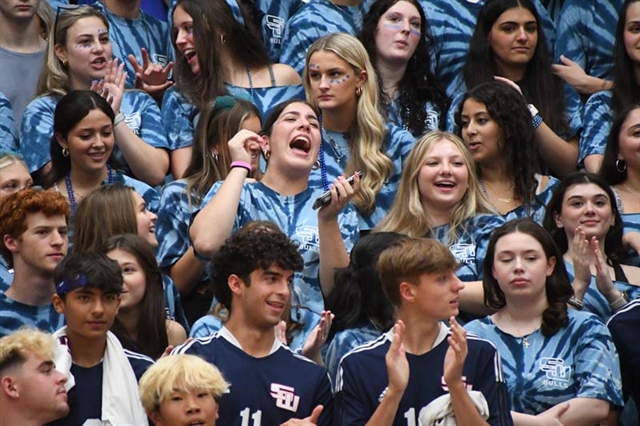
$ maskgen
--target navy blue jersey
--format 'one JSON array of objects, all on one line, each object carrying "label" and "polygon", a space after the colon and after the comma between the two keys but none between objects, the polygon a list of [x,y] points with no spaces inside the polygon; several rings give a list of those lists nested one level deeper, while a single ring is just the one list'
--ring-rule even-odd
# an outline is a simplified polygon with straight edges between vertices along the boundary
[{"label": "navy blue jersey", "polygon": [[171,354],[180,354],[185,353],[199,356],[216,366],[231,385],[228,392],[221,398],[218,423],[227,426],[235,425],[244,426],[279,425],[293,418],[303,419],[309,416],[317,405],[322,404],[324,408],[318,425],[331,425],[333,412],[333,396],[327,371],[305,358],[294,353],[276,339],[270,354],[266,357],[256,358],[244,352],[235,338],[225,327],[219,332],[207,338],[196,339],[175,349]]},{"label": "navy blue jersey", "polygon": [[[387,390],[388,380],[385,358],[393,337],[393,332],[389,331],[374,341],[356,348],[343,358],[339,368],[336,389],[336,424],[345,425],[364,425],[374,413]],[[421,409],[439,397],[448,393],[443,377],[443,365],[446,353],[449,346],[446,337],[450,335],[448,328],[441,324],[441,329],[431,351],[419,356],[406,353],[410,369],[409,382],[400,403],[393,424],[399,426],[418,425],[417,419]],[[463,377],[468,389],[482,392],[487,401],[490,413],[488,424],[504,426],[513,424],[508,403],[508,396],[502,373],[500,356],[494,346],[485,340],[468,335],[468,353],[463,370]]]},{"label": "navy blue jersey", "polygon": [[636,407],[640,416],[640,346],[638,342],[640,339],[640,299],[635,299],[613,315],[610,319],[607,324],[618,352],[619,356],[623,390],[625,397],[631,396],[635,402]]}]

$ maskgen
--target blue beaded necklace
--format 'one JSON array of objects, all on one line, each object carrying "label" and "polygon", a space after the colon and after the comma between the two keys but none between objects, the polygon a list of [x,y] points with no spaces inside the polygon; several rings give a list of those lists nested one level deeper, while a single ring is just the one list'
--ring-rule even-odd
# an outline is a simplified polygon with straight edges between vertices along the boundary
[{"label": "blue beaded necklace", "polygon": [[[75,192],[74,192],[70,176],[70,171],[65,176],[64,181],[65,179],[65,185],[72,213],[76,213],[75,212],[77,208],[77,203],[75,197]],[[111,166],[107,164],[107,169],[108,173],[107,184],[110,185],[115,182],[115,174]]]}]

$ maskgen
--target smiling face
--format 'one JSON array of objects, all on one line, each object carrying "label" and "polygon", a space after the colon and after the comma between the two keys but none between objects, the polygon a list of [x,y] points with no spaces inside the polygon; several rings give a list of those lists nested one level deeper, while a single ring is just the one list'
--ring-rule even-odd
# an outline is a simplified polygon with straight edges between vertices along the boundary
[{"label": "smiling face", "polygon": [[469,148],[473,158],[476,163],[481,165],[495,163],[501,159],[502,155],[502,147],[504,143],[502,130],[496,121],[492,118],[484,104],[475,100],[470,98],[465,101],[463,107],[461,114],[462,138]]},{"label": "smiling face", "polygon": [[146,275],[137,258],[132,254],[124,250],[116,249],[107,253],[108,257],[117,261],[122,270],[123,280],[123,288],[120,297],[121,301],[120,308],[122,310],[137,308],[143,299],[146,291]]},{"label": "smiling face", "polygon": [[271,133],[266,139],[266,148],[270,153],[269,168],[274,167],[280,170],[298,171],[308,173],[317,159],[321,141],[320,126],[319,121],[313,109],[304,103],[295,102],[288,105],[282,112],[272,127]]},{"label": "smiling face", "polygon": [[634,108],[627,116],[622,125],[618,138],[619,145],[618,148],[618,159],[623,159],[625,162],[629,170],[640,170],[640,108]]},{"label": "smiling face", "polygon": [[366,72],[357,70],[347,62],[331,51],[319,50],[311,55],[307,64],[308,78],[312,94],[317,105],[322,111],[333,111],[340,110],[353,111],[357,109],[357,100],[356,89],[363,86],[366,79]]},{"label": "smiling face", "polygon": [[492,270],[492,274],[504,294],[508,304],[510,299],[517,298],[525,298],[529,300],[536,300],[540,298],[546,298],[546,279],[553,273],[556,262],[555,258],[547,259],[544,249],[538,240],[527,233],[514,232],[502,236],[496,243]]},{"label": "smiling face", "polygon": [[174,9],[173,20],[174,32],[176,35],[175,45],[182,54],[190,67],[193,74],[197,76],[200,72],[200,68],[194,40],[193,27],[193,19],[184,9],[180,4]]},{"label": "smiling face", "polygon": [[207,426],[215,426],[218,416],[218,404],[212,394],[206,391],[194,389],[187,391],[179,388],[174,390],[161,404],[157,412],[151,414],[151,418],[156,426],[186,426],[190,425]]},{"label": "smiling face", "polygon": [[598,185],[593,183],[583,183],[570,186],[565,192],[562,203],[562,209],[560,213],[553,213],[557,226],[565,229],[569,241],[571,241],[575,233],[575,229],[579,226],[583,229],[588,239],[594,236],[599,240],[603,241],[611,226],[614,225],[615,219],[610,198],[606,192]]},{"label": "smiling face", "polygon": [[416,7],[412,4],[406,1],[399,1],[387,10],[379,19],[375,35],[375,41],[378,60],[380,60],[391,63],[397,63],[406,64],[413,55],[420,40],[421,34],[421,17]]},{"label": "smiling face", "polygon": [[248,286],[240,280],[232,290],[234,294],[231,315],[241,309],[242,315],[246,322],[246,326],[250,328],[263,331],[270,330],[280,322],[284,311],[289,301],[291,287],[294,275],[293,271],[285,270],[276,265],[273,265],[267,269],[257,269],[250,274]]},{"label": "smiling face", "polygon": [[640,63],[640,2],[635,2],[630,4],[627,10],[624,32],[624,43],[626,51],[632,62],[638,66]]},{"label": "smiling face", "polygon": [[85,174],[102,173],[106,172],[106,165],[115,145],[115,137],[113,131],[113,124],[110,118],[101,110],[96,108],[90,111],[68,134],[66,140],[61,134],[56,134],[59,145],[63,148],[68,150],[72,169],[81,169]]},{"label": "smiling face", "polygon": [[488,37],[489,44],[493,52],[497,67],[501,74],[507,75],[511,74],[510,70],[523,70],[529,62],[534,56],[538,40],[537,23],[533,14],[528,10],[522,7],[515,7],[507,10],[500,15],[492,27]]},{"label": "smiling face", "polygon": [[112,59],[112,48],[107,27],[100,18],[92,16],[80,19],[68,28],[66,46],[56,45],[54,49],[56,55],[63,63],[67,63],[72,87],[77,89],[91,86],[92,81],[104,78],[108,59]]},{"label": "smiling face", "polygon": [[157,219],[157,215],[147,209],[146,201],[136,192],[132,191],[137,224],[137,229],[138,235],[146,240],[152,247],[156,248],[158,244],[157,238],[155,232],[155,224]]},{"label": "smiling face", "polygon": [[464,156],[454,143],[445,139],[441,139],[432,146],[426,153],[418,178],[418,187],[422,203],[427,206],[426,211],[436,206],[443,210],[450,210],[463,198],[469,187],[469,172],[464,160]]}]

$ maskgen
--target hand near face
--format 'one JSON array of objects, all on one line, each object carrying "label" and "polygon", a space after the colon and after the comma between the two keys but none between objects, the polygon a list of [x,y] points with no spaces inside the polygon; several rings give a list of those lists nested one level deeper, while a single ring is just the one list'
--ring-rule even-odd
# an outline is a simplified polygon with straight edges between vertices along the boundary
[{"label": "hand near face", "polygon": [[259,152],[262,139],[263,138],[256,133],[246,129],[241,129],[234,137],[229,140],[228,145],[229,150],[232,161],[242,161],[251,164],[252,160],[252,153]]},{"label": "hand near face", "polygon": [[572,261],[574,268],[574,281],[573,283],[575,296],[580,300],[582,299],[591,280],[591,271],[590,267],[591,251],[590,245],[585,233],[581,227],[577,227],[572,242],[571,240],[573,255]]},{"label": "hand near face", "polygon": [[141,52],[143,63],[140,65],[134,55],[130,54],[128,58],[136,73],[135,88],[142,90],[153,96],[161,93],[174,84],[168,80],[168,77],[173,67],[173,62],[169,62],[164,68],[161,64],[152,63],[146,48],[141,48]]},{"label": "hand near face", "polygon": [[393,340],[386,354],[385,359],[389,381],[388,390],[398,392],[404,392],[408,384],[410,371],[403,342],[403,336],[405,329],[405,324],[400,320],[394,325],[393,332]]},{"label": "hand near face", "polygon": [[121,111],[120,110],[121,105],[125,89],[126,77],[126,72],[124,72],[124,62],[118,65],[118,59],[114,58],[107,63],[106,71],[104,79],[104,86],[102,93],[98,92],[100,94],[110,103],[115,114]]},{"label": "hand near face", "polygon": [[467,339],[465,331],[456,320],[455,317],[450,317],[450,326],[451,336],[447,338],[449,345],[444,362],[444,371],[443,376],[446,384],[450,385],[458,381],[462,381],[462,374],[464,363],[468,353]]},{"label": "hand near face", "polygon": [[321,208],[318,213],[318,218],[321,220],[331,220],[335,219],[351,200],[360,187],[360,178],[355,172],[353,186],[347,182],[347,178],[343,175],[337,178],[330,186],[331,198],[331,203]]}]

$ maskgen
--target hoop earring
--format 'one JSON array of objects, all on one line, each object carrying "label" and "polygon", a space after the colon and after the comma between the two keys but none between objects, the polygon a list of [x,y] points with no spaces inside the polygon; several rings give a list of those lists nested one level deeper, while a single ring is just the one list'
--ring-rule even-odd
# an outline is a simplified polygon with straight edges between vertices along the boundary
[{"label": "hoop earring", "polygon": [[617,159],[615,163],[615,167],[616,169],[619,173],[623,173],[625,172],[627,168],[626,163],[624,159]]},{"label": "hoop earring", "polygon": [[321,160],[317,159],[312,167],[312,170],[318,170],[321,166],[320,161]]},{"label": "hoop earring", "polygon": [[270,158],[270,151],[266,150],[264,150],[263,153],[265,160],[267,160],[267,162]]},{"label": "hoop earring", "polygon": [[221,34],[220,36],[220,40],[222,44],[226,44],[227,43],[227,39],[225,38],[224,34]]},{"label": "hoop earring", "polygon": [[363,88],[360,86],[358,86],[355,91],[357,97],[360,97],[361,96],[363,92]]},{"label": "hoop earring", "polygon": [[67,157],[69,156],[69,152],[66,148],[62,148],[62,153],[63,157]]}]

